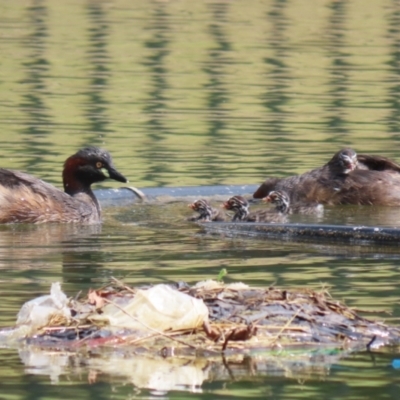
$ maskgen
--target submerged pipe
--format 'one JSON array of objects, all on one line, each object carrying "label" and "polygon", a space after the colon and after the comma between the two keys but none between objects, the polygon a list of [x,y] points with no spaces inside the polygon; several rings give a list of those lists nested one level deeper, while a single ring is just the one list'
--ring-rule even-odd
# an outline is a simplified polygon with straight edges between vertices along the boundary
[{"label": "submerged pipe", "polygon": [[220,185],[216,186],[191,186],[175,187],[145,188],[139,189],[132,187],[127,187],[116,189],[101,189],[93,190],[102,207],[117,206],[123,206],[135,203],[146,199],[169,198],[179,199],[180,198],[184,199],[188,197],[200,197],[223,196],[229,197],[237,194],[252,193],[257,189],[258,185]]}]

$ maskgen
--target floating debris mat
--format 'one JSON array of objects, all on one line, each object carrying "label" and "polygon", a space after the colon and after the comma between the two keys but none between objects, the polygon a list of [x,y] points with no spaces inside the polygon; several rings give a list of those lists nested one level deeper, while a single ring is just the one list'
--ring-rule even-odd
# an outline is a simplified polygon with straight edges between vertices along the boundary
[{"label": "floating debris mat", "polygon": [[315,224],[280,224],[258,223],[227,223],[223,222],[219,223],[201,223],[202,227],[208,232],[222,233],[232,235],[240,235],[275,238],[300,241],[317,241],[321,240],[325,241],[364,244],[377,243],[381,244],[396,245],[400,243],[400,229],[393,228],[358,226],[333,225]]},{"label": "floating debris mat", "polygon": [[201,356],[247,354],[255,351],[334,348],[349,351],[371,349],[385,345],[399,345],[400,329],[362,317],[359,312],[331,298],[326,291],[314,291],[306,289],[254,288],[241,283],[225,284],[214,281],[205,281],[192,286],[186,284],[158,285],[147,288],[132,288],[116,280],[108,286],[94,291],[79,299],[68,299],[61,290],[59,283],[53,284],[50,295],[40,297],[24,304],[20,311],[15,329],[0,332],[3,344],[5,339],[32,344],[41,348],[53,348],[75,351],[91,348],[110,348],[162,356]]}]

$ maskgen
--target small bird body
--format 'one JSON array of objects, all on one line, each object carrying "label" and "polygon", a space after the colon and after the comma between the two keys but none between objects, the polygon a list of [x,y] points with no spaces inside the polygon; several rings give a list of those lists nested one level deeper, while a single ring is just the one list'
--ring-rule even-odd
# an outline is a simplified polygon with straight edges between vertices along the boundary
[{"label": "small bird body", "polygon": [[236,195],[227,200],[223,205],[225,209],[234,211],[235,213],[231,221],[254,222],[284,223],[288,220],[285,214],[279,211],[275,210],[261,210],[254,212],[249,212],[249,204],[247,200],[242,196]]},{"label": "small bird body", "polygon": [[322,204],[316,203],[309,203],[299,202],[295,204],[291,204],[290,199],[287,193],[283,191],[271,191],[268,196],[263,199],[263,201],[268,202],[275,205],[275,209],[283,214],[296,214],[315,215],[319,216],[323,214],[324,208]]},{"label": "small bird body", "polygon": [[207,200],[203,199],[199,199],[188,205],[192,209],[200,214],[188,219],[190,221],[201,221],[205,222],[218,221],[224,221],[225,217],[222,211],[214,208],[209,204]]}]

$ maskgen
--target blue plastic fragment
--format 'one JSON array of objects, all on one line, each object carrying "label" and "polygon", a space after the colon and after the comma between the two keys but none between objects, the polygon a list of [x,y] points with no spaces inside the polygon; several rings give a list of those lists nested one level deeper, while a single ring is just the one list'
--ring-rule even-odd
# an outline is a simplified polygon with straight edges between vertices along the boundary
[{"label": "blue plastic fragment", "polygon": [[400,359],[394,359],[392,362],[392,367],[396,369],[399,369],[400,367]]}]

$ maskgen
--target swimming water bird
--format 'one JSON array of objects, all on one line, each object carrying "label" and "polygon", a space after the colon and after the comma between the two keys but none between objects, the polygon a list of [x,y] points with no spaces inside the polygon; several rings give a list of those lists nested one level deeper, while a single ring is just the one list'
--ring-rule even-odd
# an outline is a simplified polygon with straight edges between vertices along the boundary
[{"label": "swimming water bird", "polygon": [[285,214],[279,211],[275,210],[260,210],[253,212],[249,212],[249,202],[243,196],[237,195],[230,198],[222,205],[225,209],[234,211],[235,213],[231,221],[254,222],[262,222],[279,223],[283,223],[287,221],[287,218]]},{"label": "swimming water bird", "polygon": [[265,198],[272,190],[287,191],[292,203],[303,202],[312,202],[335,205],[340,204],[369,205],[400,206],[400,165],[394,161],[381,156],[357,155],[353,149],[346,148],[337,152],[328,163],[321,167],[300,175],[283,178],[269,178],[259,187],[253,195],[254,198]]},{"label": "swimming water bird", "polygon": [[283,191],[271,191],[268,196],[263,199],[263,201],[268,202],[275,205],[275,209],[283,214],[296,214],[315,215],[322,216],[324,208],[322,204],[316,203],[309,203],[299,202],[295,204],[291,204],[290,199],[287,193]]},{"label": "swimming water bird", "polygon": [[357,153],[352,149],[346,148],[339,151],[332,157],[330,161],[323,166],[307,172],[303,174],[284,178],[269,178],[259,187],[253,195],[254,198],[265,198],[271,191],[278,190],[284,190],[289,196],[291,201],[299,201],[314,202],[328,204],[335,200],[335,196],[342,186],[349,174],[357,168]]},{"label": "swimming water bird", "polygon": [[[110,178],[120,182],[127,182],[126,178],[115,169],[110,154],[105,150],[94,147],[88,147],[80,150],[65,161],[63,175],[64,192],[49,184],[24,172],[5,169],[0,169],[0,223],[43,223],[47,222],[70,223],[101,223],[101,211],[100,206],[91,188],[91,184]],[[109,176],[105,175],[103,171],[107,171]]]},{"label": "swimming water bird", "polygon": [[224,221],[225,219],[223,212],[214,208],[209,204],[207,200],[203,199],[199,199],[188,205],[191,209],[199,213],[200,215],[188,218],[189,221],[202,221],[206,222],[215,221]]}]

